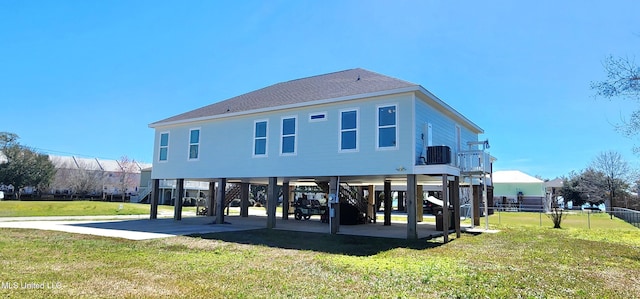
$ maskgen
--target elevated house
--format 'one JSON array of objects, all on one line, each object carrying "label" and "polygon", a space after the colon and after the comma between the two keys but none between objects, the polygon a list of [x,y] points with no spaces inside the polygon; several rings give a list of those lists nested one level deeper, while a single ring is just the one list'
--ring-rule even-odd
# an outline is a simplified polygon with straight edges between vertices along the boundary
[{"label": "elevated house", "polygon": [[[155,131],[154,155],[152,177],[151,219],[156,218],[161,180],[176,179],[179,196],[184,196],[184,180],[209,182],[211,197],[209,215],[217,215],[216,222],[223,223],[223,209],[228,199],[225,191],[232,185],[240,189],[238,196],[242,197],[241,216],[246,217],[249,184],[267,184],[267,199],[282,197],[283,215],[276,215],[277,200],[267,200],[267,228],[274,228],[276,216],[287,220],[293,192],[303,186],[316,185],[328,195],[330,232],[336,233],[340,228],[341,207],[357,206],[367,219],[375,219],[373,194],[376,186],[383,186],[384,225],[391,225],[391,193],[393,189],[402,190],[407,213],[407,238],[417,238],[416,223],[420,221],[424,190],[437,190],[445,205],[454,205],[456,227],[459,233],[459,189],[474,184],[490,185],[491,160],[487,150],[488,142],[479,140],[482,129],[420,85],[358,68],[279,83],[149,124]],[[181,200],[175,206],[175,219],[181,219]],[[444,223],[448,223],[449,213],[443,213]]]},{"label": "elevated house", "polygon": [[[186,201],[192,201],[206,198],[206,193],[209,189],[209,184],[205,181],[192,181],[186,180],[183,184],[183,197]],[[176,189],[177,180],[173,179],[163,179],[159,181],[159,193],[158,203],[165,205],[174,205],[176,196],[177,188]],[[140,184],[139,193],[135,196],[132,197],[132,202],[147,202],[151,194],[152,188],[152,178],[151,180],[152,167],[141,169],[140,178]]]}]

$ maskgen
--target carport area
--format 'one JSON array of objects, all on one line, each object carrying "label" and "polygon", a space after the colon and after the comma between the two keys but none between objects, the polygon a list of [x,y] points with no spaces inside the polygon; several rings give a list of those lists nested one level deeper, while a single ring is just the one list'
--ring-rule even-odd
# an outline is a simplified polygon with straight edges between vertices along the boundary
[{"label": "carport area", "polygon": [[[413,239],[428,238],[443,236],[445,244],[449,239],[449,235],[436,230],[435,224],[423,220],[424,197],[430,192],[437,192],[442,200],[442,206],[449,207],[449,213],[439,213],[438,223],[452,223],[451,229],[455,229],[456,237],[460,237],[460,170],[449,165],[418,166],[413,170],[421,174],[406,174],[353,176],[238,178],[209,179],[209,189],[204,210],[197,210],[199,215],[213,216],[216,224],[232,223],[225,211],[233,200],[238,201],[240,218],[253,218],[259,215],[250,215],[249,208],[250,194],[253,200],[260,200],[266,214],[261,228],[317,232],[326,233]],[[154,179],[151,200],[150,219],[157,219],[158,191],[158,179]],[[181,221],[183,201],[178,199],[174,207],[174,220]],[[185,179],[177,178],[176,193],[179,198],[184,194]],[[321,216],[323,221],[306,225],[300,219],[306,219],[311,216]],[[403,214],[404,218],[391,217],[397,201],[397,211]],[[261,186],[263,194],[251,189],[253,186]],[[377,220],[381,209],[380,217],[382,221]],[[398,196],[393,198],[392,192]],[[292,213],[295,217],[289,218]]]},{"label": "carport area", "polygon": [[[402,239],[406,239],[405,235],[407,230],[407,223],[392,222],[391,225],[375,224],[345,225],[341,225],[337,234],[342,235],[349,235],[386,238]],[[307,232],[322,233],[329,233],[329,226],[325,223],[312,219],[301,223],[294,220],[278,220],[277,225],[275,229],[283,230]],[[419,239],[429,239],[442,236],[443,231],[437,231],[435,223],[428,223],[422,222],[418,224],[417,234]]]},{"label": "carport area", "polygon": [[[407,222],[394,221],[389,225],[385,225],[381,222],[377,223],[360,224],[356,225],[341,225],[337,234],[389,238],[406,239]],[[328,223],[322,223],[319,217],[313,217],[309,220],[300,221],[291,219],[287,220],[277,219],[275,229],[281,230],[307,232],[322,233],[330,233],[330,228]],[[437,231],[435,223],[422,222],[417,225],[418,238],[421,239],[425,238],[428,239],[443,236],[443,231]],[[227,217],[229,222],[237,221],[239,223],[248,218],[234,217]]]}]

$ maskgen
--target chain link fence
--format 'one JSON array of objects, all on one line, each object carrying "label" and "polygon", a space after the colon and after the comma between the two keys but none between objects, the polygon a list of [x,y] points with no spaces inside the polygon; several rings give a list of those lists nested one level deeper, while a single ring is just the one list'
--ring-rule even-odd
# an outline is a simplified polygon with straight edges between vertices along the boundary
[{"label": "chain link fence", "polygon": [[[615,223],[611,221],[617,218],[634,226],[640,229],[640,211],[623,208],[615,208],[606,211],[595,208],[585,208],[583,209],[567,209],[563,211],[566,215],[562,222],[562,227],[593,228],[607,228],[613,225],[625,225],[619,222]],[[488,207],[489,211],[489,223],[501,225],[532,225],[547,226],[552,224],[550,217],[550,213],[546,211],[539,205],[500,205]],[[461,215],[463,220],[472,217],[471,213],[471,209],[469,205],[461,205]],[[479,216],[484,217],[484,207],[480,206]],[[480,218],[480,226],[485,226],[485,220]]]},{"label": "chain link fence", "polygon": [[614,207],[610,213],[612,215],[623,220],[628,223],[629,223],[634,226],[640,228],[640,211],[632,210],[631,209]]}]

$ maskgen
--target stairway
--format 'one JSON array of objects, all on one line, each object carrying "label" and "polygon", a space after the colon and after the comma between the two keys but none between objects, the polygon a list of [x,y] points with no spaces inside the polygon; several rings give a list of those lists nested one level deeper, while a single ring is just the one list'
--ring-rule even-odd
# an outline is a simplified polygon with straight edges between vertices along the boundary
[{"label": "stairway", "polygon": [[328,198],[329,192],[329,182],[316,182],[317,187],[324,192],[327,196]]},{"label": "stairway", "polygon": [[[339,198],[341,204],[346,204],[355,208],[360,216],[362,221],[358,220],[358,221],[363,223],[368,208],[368,202],[360,193],[359,189],[344,182],[340,184],[339,191]],[[320,187],[325,194],[329,194],[329,184],[326,182],[320,182],[316,184]]]},{"label": "stairway", "polygon": [[360,213],[367,214],[368,202],[360,193],[360,191],[358,188],[351,186],[347,183],[342,183],[340,187],[340,196],[341,202],[345,202],[357,208]]},{"label": "stairway", "polygon": [[231,202],[235,199],[240,199],[241,197],[241,184],[237,184],[231,183],[226,185],[225,196],[224,207],[228,207]]},{"label": "stairway", "polygon": [[130,201],[130,202],[141,203],[149,203],[150,196],[152,189],[153,188],[141,187],[140,186],[138,194],[134,196],[131,196]]}]

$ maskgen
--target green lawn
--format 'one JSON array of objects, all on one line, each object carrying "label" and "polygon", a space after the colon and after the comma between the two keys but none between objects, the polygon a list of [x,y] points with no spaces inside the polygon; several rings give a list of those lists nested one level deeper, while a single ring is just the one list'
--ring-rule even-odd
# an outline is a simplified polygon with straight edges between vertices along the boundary
[{"label": "green lawn", "polygon": [[47,284],[44,289],[0,289],[0,297],[50,298],[85,297],[160,297],[261,298],[272,297],[371,298],[517,298],[638,298],[640,291],[640,230],[615,219],[608,222],[609,226],[591,230],[580,228],[551,229],[550,225],[536,226],[537,214],[519,214],[492,225],[502,231],[496,234],[466,235],[445,245],[425,240],[413,241],[268,230],[213,234],[191,237],[179,237],[142,241],[133,241],[49,231],[0,229],[0,276],[3,282]]},{"label": "green lawn", "polygon": [[[562,220],[562,228],[583,228],[588,229],[589,225],[593,229],[597,228],[616,229],[629,227],[626,223],[617,219],[611,219],[610,215],[606,213],[584,213],[580,211],[570,211],[567,216]],[[491,227],[538,226],[549,227],[553,226],[551,219],[544,214],[527,212],[497,212],[489,217],[489,223]],[[481,218],[481,227],[485,225],[484,218]]]},{"label": "green lawn", "polygon": [[[93,201],[0,201],[0,217],[16,217],[39,216],[72,216],[119,215],[142,215],[150,213],[150,206],[146,204]],[[173,206],[159,206],[159,211],[173,212]],[[195,211],[195,207],[184,207],[182,211]]]},{"label": "green lawn", "polygon": [[[119,215],[148,215],[150,212],[150,206],[146,204],[111,202],[77,200],[79,201],[0,201],[0,217],[18,217],[41,216],[89,216],[104,215],[108,216]],[[173,213],[174,206],[159,205],[158,210],[166,212]],[[229,209],[229,215],[239,215],[239,207]],[[406,217],[398,216],[393,215],[392,221],[406,221]],[[183,207],[183,212],[195,212],[195,207]],[[249,207],[253,209],[264,211],[265,207]],[[277,215],[281,215],[282,211],[282,207],[277,207]],[[425,217],[426,222],[435,220]],[[383,221],[383,217],[379,216],[377,221]]]}]

